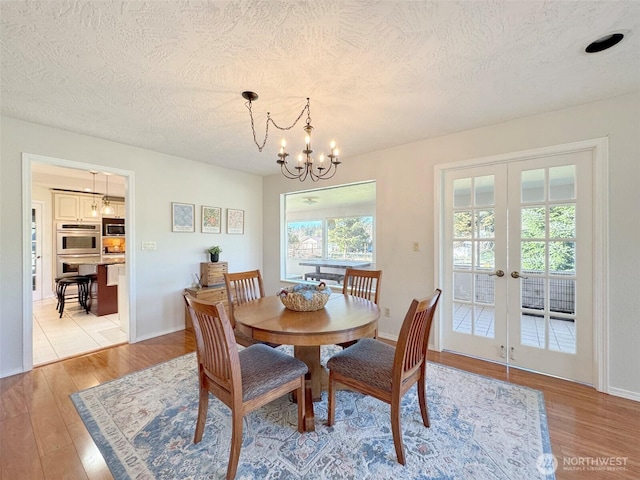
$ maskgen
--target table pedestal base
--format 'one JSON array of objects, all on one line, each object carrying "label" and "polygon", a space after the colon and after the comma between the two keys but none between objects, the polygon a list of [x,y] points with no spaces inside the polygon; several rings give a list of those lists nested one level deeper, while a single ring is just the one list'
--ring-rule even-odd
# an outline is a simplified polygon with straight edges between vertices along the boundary
[{"label": "table pedestal base", "polygon": [[320,346],[294,346],[294,356],[306,364],[309,370],[306,376],[305,401],[306,410],[305,415],[305,431],[314,431],[315,427],[315,418],[313,408],[313,402],[321,400],[322,389],[326,390],[328,385],[328,374],[326,370],[320,363]]}]

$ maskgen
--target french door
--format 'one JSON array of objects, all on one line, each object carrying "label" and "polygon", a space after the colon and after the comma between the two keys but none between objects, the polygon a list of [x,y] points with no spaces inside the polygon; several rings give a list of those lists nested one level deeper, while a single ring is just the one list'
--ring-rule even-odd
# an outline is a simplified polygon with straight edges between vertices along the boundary
[{"label": "french door", "polygon": [[39,202],[32,202],[31,217],[31,275],[32,301],[42,300],[43,296],[42,253],[42,241],[43,237],[42,228],[43,223],[42,216],[43,203]]},{"label": "french door", "polygon": [[445,349],[586,383],[593,383],[592,240],[592,150],[585,150],[505,163],[445,171],[444,177],[443,254],[444,267],[443,338]]}]

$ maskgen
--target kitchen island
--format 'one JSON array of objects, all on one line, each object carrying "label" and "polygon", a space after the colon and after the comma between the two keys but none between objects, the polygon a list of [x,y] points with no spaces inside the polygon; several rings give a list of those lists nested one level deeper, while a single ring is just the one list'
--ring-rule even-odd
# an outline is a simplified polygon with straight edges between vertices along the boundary
[{"label": "kitchen island", "polygon": [[90,311],[97,316],[100,316],[118,313],[118,266],[124,266],[124,260],[107,258],[100,261],[79,264],[78,271],[80,275],[92,276],[92,280],[89,295],[89,299]]}]

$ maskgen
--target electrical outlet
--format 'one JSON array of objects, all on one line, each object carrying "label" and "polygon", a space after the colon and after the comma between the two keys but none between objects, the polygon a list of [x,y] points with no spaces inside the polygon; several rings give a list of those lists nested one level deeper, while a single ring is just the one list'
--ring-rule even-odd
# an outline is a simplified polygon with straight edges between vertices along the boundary
[{"label": "electrical outlet", "polygon": [[384,316],[386,317],[390,317],[390,310],[389,308],[385,308],[384,311]]},{"label": "electrical outlet", "polygon": [[142,250],[156,250],[156,242],[147,241],[143,241],[142,244]]},{"label": "electrical outlet", "polygon": [[420,247],[419,242],[413,242],[413,250],[414,252],[418,252],[420,251]]}]

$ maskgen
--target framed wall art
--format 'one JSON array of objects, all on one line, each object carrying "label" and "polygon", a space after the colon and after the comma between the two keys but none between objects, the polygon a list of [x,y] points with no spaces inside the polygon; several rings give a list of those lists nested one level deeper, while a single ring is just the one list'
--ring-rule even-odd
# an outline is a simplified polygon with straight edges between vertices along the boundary
[{"label": "framed wall art", "polygon": [[244,210],[227,208],[227,234],[244,234]]},{"label": "framed wall art", "polygon": [[202,220],[201,229],[202,233],[221,233],[221,208],[217,207],[203,206],[202,207]]},{"label": "framed wall art", "polygon": [[172,232],[195,232],[195,205],[191,204],[172,202]]}]

